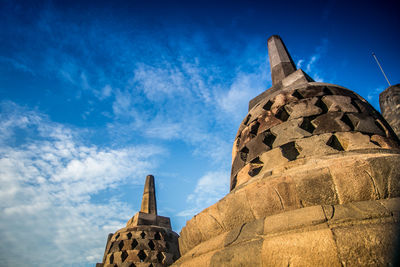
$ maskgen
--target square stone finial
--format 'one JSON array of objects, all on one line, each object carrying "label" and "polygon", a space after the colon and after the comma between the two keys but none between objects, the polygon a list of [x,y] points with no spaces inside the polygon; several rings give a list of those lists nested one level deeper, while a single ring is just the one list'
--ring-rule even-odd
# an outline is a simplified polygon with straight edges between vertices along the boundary
[{"label": "square stone finial", "polygon": [[272,82],[273,85],[277,84],[292,73],[296,71],[296,67],[281,38],[277,35],[272,35],[268,40],[268,51],[271,70]]}]

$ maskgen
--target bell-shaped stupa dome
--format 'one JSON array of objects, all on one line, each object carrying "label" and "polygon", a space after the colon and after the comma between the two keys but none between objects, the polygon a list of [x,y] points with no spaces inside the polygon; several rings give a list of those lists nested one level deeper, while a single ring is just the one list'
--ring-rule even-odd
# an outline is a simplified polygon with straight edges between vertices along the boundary
[{"label": "bell-shaped stupa dome", "polygon": [[316,82],[300,69],[296,67],[280,37],[274,35],[267,40],[273,86],[250,101],[248,113],[241,124],[233,145],[230,192],[222,199],[193,217],[182,230],[179,242],[182,257],[176,262],[180,266],[361,266],[372,265],[377,266],[396,265],[395,256],[399,224],[400,200],[400,159],[399,140],[382,116],[363,98],[349,89],[333,84]]}]

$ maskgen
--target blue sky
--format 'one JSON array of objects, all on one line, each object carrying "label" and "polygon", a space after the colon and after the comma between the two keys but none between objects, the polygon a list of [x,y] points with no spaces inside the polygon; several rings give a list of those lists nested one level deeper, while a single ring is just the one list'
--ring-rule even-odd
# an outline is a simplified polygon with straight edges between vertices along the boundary
[{"label": "blue sky", "polygon": [[107,234],[120,228],[139,210],[146,173],[155,175],[159,214],[171,217],[173,229],[178,232],[192,216],[224,196],[229,190],[231,147],[238,127],[247,112],[248,101],[271,86],[266,43],[270,35],[279,34],[286,44],[296,64],[316,80],[342,85],[355,91],[369,101],[379,110],[378,95],[388,86],[371,55],[372,50],[377,55],[392,84],[400,83],[399,27],[398,5],[393,1],[295,1],[225,2],[199,1],[103,1],[84,2],[62,1],[0,1],[0,220],[0,262],[8,266],[59,266],[91,266],[102,259]]}]

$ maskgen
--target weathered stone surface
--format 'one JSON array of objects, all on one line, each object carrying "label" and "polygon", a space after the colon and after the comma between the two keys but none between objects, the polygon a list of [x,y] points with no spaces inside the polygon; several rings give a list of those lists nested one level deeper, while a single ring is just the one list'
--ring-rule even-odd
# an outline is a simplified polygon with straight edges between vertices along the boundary
[{"label": "weathered stone surface", "polygon": [[282,152],[280,148],[275,148],[271,150],[264,153],[260,156],[260,161],[263,162],[263,167],[260,173],[265,173],[272,170],[277,167],[285,165],[285,164],[290,161],[282,155]]},{"label": "weathered stone surface", "polygon": [[351,98],[346,96],[338,95],[327,95],[329,96],[324,96],[323,95],[322,100],[328,108],[329,113],[330,112],[358,112],[358,110],[351,103]]},{"label": "weathered stone surface", "polygon": [[339,112],[330,112],[317,117],[317,118],[311,121],[311,122],[315,128],[313,134],[318,134],[334,132],[346,132],[351,130],[351,128],[344,122],[340,119],[343,117],[343,113]]},{"label": "weathered stone surface", "polygon": [[384,137],[380,135],[372,135],[370,141],[383,148],[390,149],[399,149],[399,147],[398,143],[391,139],[386,137]]},{"label": "weathered stone surface", "polygon": [[266,238],[264,241],[262,249],[262,258],[263,266],[341,266],[338,256],[336,245],[332,233],[330,229],[325,228],[312,231],[290,233],[283,235]]},{"label": "weathered stone surface", "polygon": [[374,225],[356,225],[344,227],[333,228],[332,230],[336,238],[337,246],[342,264],[346,266],[395,266],[395,254],[398,248],[396,248],[397,242],[396,238],[399,232],[398,225],[390,224],[378,224]]},{"label": "weathered stone surface", "polygon": [[296,184],[296,192],[302,206],[311,206],[321,204],[333,204],[338,203],[338,198],[329,168],[322,168],[320,169],[314,169],[298,173],[298,175],[294,176],[293,179]]},{"label": "weathered stone surface", "polygon": [[382,114],[385,119],[390,125],[394,131],[398,138],[400,138],[400,83],[389,87],[382,92],[379,97],[380,106]]},{"label": "weathered stone surface", "polygon": [[359,131],[365,133],[369,133],[383,135],[385,134],[377,125],[373,117],[369,116],[368,114],[356,113],[351,113],[346,115],[348,116],[348,117],[354,126],[354,131]]},{"label": "weathered stone surface", "polygon": [[311,133],[308,132],[299,127],[303,120],[301,117],[300,119],[296,119],[284,122],[271,128],[271,132],[276,136],[276,138],[273,144],[274,148],[298,139],[306,137],[311,136]]},{"label": "weathered stone surface", "polygon": [[307,157],[314,156],[318,156],[336,153],[338,152],[338,150],[333,148],[333,147],[327,145],[328,142],[332,135],[333,134],[321,134],[298,140],[296,140],[296,144],[298,147],[299,154],[297,158]]},{"label": "weathered stone surface", "polygon": [[360,149],[371,149],[378,148],[380,147],[370,141],[370,137],[368,135],[360,133],[361,132],[339,132],[335,133],[335,135],[338,139],[341,145],[345,151],[348,151]]},{"label": "weathered stone surface", "polygon": [[264,221],[264,234],[268,235],[280,232],[289,231],[295,229],[299,229],[303,227],[315,225],[320,224],[326,222],[326,218],[323,210],[321,206],[313,206],[294,210],[266,217]]},{"label": "weathered stone surface", "polygon": [[359,221],[368,219],[389,217],[391,216],[390,212],[382,205],[377,201],[363,201],[359,202],[346,203],[341,205],[334,205],[334,209],[324,206],[324,209],[326,213],[326,217],[329,219],[328,224],[333,227],[336,224],[342,224],[346,222],[355,221]]},{"label": "weathered stone surface", "polygon": [[288,112],[290,115],[289,120],[298,118],[303,117],[318,115],[322,112],[322,111],[323,110],[315,105],[319,99],[316,97],[312,98],[306,99],[302,99],[296,102],[292,102],[286,105],[285,107]]},{"label": "weathered stone surface", "polygon": [[283,122],[277,118],[273,115],[271,111],[266,111],[256,120],[260,123],[257,134],[260,134],[264,132],[272,127],[281,123]]},{"label": "weathered stone surface", "polygon": [[210,266],[261,266],[262,264],[261,254],[263,242],[262,238],[257,240],[251,241],[232,246],[227,247],[217,252],[213,255],[211,259]]}]

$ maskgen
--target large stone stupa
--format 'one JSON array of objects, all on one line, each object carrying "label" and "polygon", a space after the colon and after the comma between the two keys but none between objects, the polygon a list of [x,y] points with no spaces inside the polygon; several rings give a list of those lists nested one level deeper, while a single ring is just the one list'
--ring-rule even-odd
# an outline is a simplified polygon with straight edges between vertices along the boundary
[{"label": "large stone stupa", "polygon": [[301,69],[297,70],[282,40],[277,35],[268,38],[268,48],[272,77],[272,87],[250,101],[248,114],[240,125],[233,147],[230,191],[225,197],[192,218],[181,231],[179,242],[181,257],[174,265],[183,266],[396,266],[397,241],[400,213],[400,159],[399,140],[382,116],[364,99],[352,91],[338,85],[315,82]]}]

